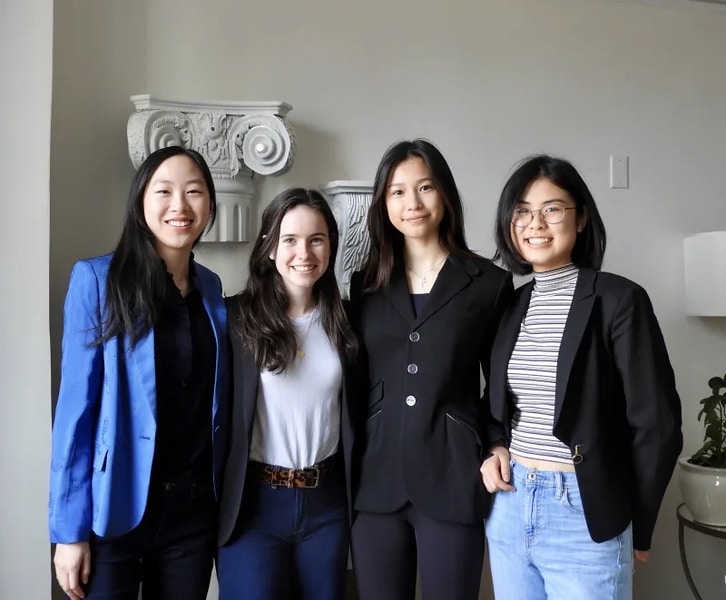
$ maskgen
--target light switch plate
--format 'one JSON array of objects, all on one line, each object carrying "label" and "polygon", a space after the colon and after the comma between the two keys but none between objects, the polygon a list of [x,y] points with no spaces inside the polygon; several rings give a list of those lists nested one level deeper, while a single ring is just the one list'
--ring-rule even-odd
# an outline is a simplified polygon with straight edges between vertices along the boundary
[{"label": "light switch plate", "polygon": [[622,156],[610,155],[610,189],[629,189],[629,160],[628,156]]}]

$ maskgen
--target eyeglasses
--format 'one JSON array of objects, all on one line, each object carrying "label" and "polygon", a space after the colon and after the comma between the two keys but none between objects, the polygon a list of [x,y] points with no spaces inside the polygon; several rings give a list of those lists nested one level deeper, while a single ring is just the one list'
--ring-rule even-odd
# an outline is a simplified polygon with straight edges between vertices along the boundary
[{"label": "eyeglasses", "polygon": [[511,221],[515,227],[526,227],[530,225],[534,219],[535,213],[539,212],[543,221],[548,224],[556,224],[561,222],[564,218],[567,210],[576,210],[578,207],[566,207],[554,204],[545,207],[541,209],[533,210],[523,207],[519,207],[514,209]]}]

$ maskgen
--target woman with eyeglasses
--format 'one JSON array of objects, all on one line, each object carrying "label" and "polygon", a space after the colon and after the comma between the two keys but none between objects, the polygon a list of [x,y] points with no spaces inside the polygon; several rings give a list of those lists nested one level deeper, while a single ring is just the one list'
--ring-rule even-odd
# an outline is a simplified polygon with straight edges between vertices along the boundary
[{"label": "woman with eyeglasses", "polygon": [[501,321],[491,359],[490,397],[492,446],[481,470],[486,489],[495,494],[486,529],[495,596],[500,600],[573,600],[623,600],[632,598],[633,557],[647,561],[657,514],[682,445],[680,402],[665,344],[648,295],[642,287],[620,276],[600,271],[606,244],[605,228],[589,189],[570,162],[542,154],[522,161],[504,186],[499,202],[496,226],[497,257],[516,275],[535,274],[532,282],[518,289],[514,301]]}]

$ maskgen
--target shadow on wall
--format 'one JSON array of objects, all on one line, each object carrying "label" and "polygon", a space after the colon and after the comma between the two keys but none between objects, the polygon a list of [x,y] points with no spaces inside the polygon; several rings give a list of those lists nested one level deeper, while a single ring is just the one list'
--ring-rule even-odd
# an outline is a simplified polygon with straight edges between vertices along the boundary
[{"label": "shadow on wall", "polygon": [[[105,3],[90,3],[77,0],[56,0],[54,4],[53,83],[51,131],[50,213],[50,313],[52,388],[52,404],[54,408],[59,382],[60,342],[62,323],[62,308],[72,264],[80,258],[106,253],[111,250],[120,232],[127,194],[133,171],[128,155],[126,140],[126,122],[133,107],[128,98],[133,94],[148,89],[146,66],[147,12],[148,4],[145,0]],[[53,576],[52,599],[66,599]]]}]

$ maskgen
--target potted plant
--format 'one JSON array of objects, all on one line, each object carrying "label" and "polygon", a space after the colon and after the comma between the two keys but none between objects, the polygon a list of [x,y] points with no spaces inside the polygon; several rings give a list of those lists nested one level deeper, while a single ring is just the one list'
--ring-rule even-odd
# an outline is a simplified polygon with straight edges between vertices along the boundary
[{"label": "potted plant", "polygon": [[726,526],[726,375],[722,377],[713,377],[707,382],[712,394],[699,402],[701,406],[697,418],[704,424],[704,442],[701,448],[689,457],[681,457],[678,462],[680,467],[679,482],[684,501],[695,520],[709,525]]}]

